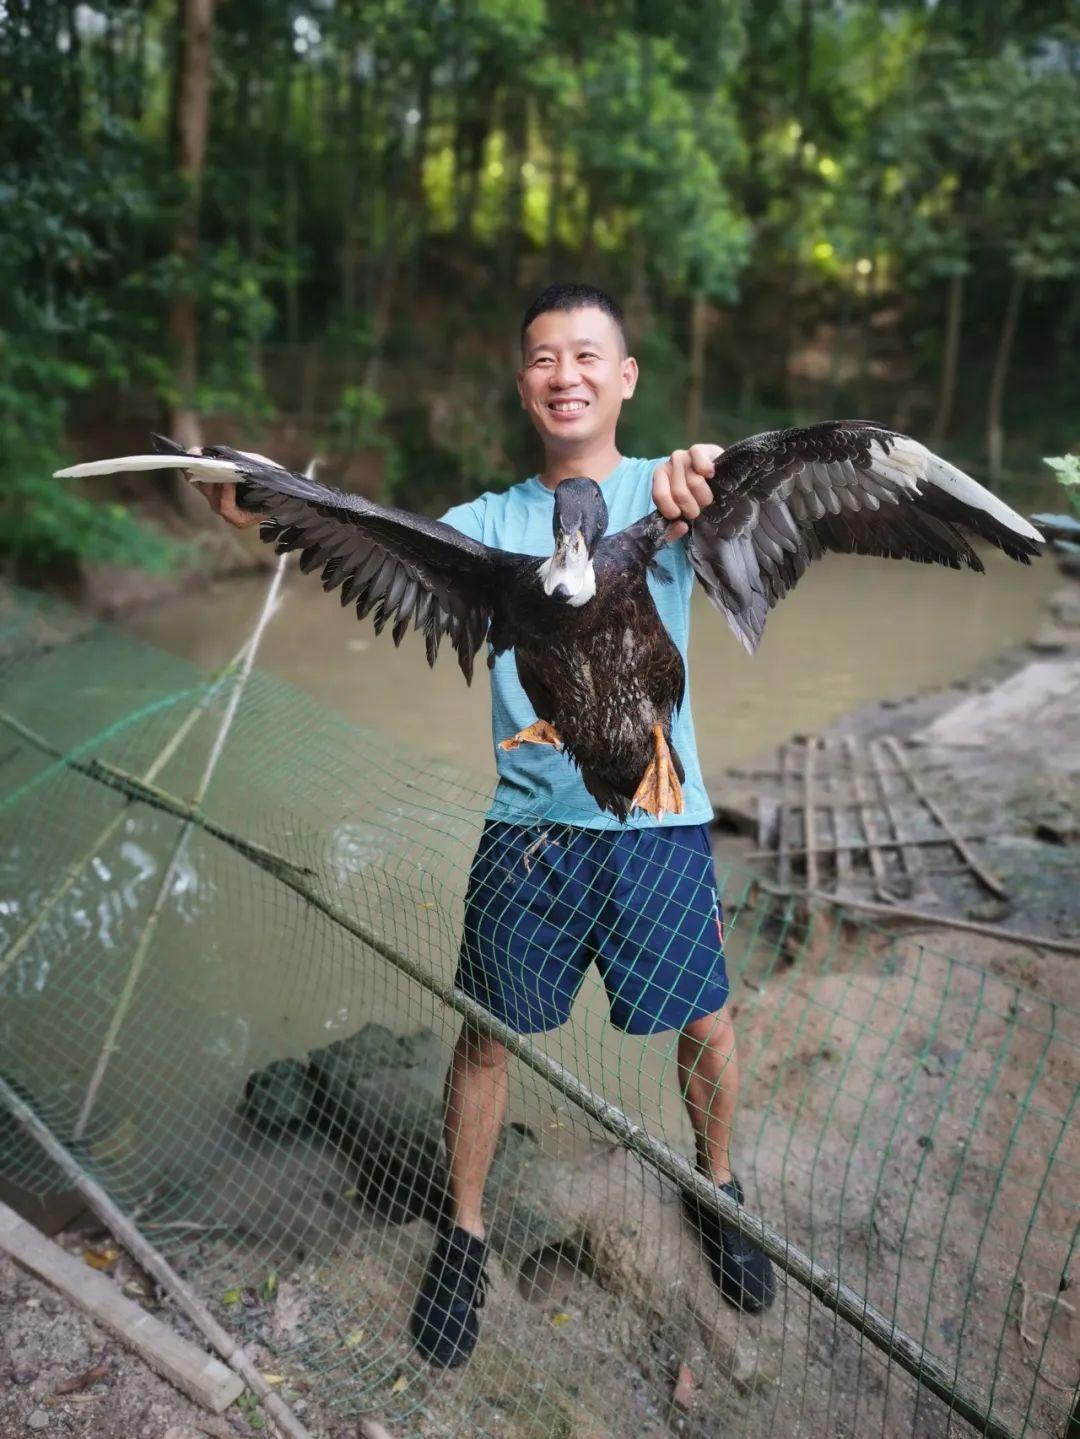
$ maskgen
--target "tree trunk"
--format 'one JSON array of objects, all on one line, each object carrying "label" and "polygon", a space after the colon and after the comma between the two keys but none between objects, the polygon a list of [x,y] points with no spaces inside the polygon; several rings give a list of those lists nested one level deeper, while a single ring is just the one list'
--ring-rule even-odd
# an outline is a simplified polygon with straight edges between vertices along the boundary
[{"label": "tree trunk", "polygon": [[1003,404],[1010,361],[1020,313],[1025,285],[1025,278],[1021,272],[1014,270],[1003,319],[988,392],[986,426],[986,442],[990,484],[994,485],[1000,480],[1003,456]]},{"label": "tree trunk", "polygon": [[285,281],[286,335],[290,347],[296,347],[300,341],[300,316],[298,258],[299,250],[299,202],[297,164],[293,137],[289,135],[284,162],[283,230],[286,254],[288,258]]},{"label": "tree trunk", "polygon": [[524,182],[522,169],[527,151],[528,130],[525,98],[512,86],[507,89],[504,105],[504,157],[505,199],[500,264],[502,282],[512,288],[516,285],[524,195]]},{"label": "tree trunk", "polygon": [[551,148],[551,165],[549,198],[547,223],[546,258],[546,270],[548,279],[555,273],[558,241],[558,228],[562,198],[563,180],[563,153],[561,137],[553,125],[550,144]]},{"label": "tree trunk", "polygon": [[961,272],[950,276],[948,284],[946,319],[938,408],[931,429],[931,436],[935,446],[940,446],[947,437],[952,418],[954,404],[964,303],[965,277]]},{"label": "tree trunk", "polygon": [[[812,128],[811,107],[810,103],[815,22],[815,0],[800,0],[797,32],[794,113],[801,127],[803,142],[809,138]],[[785,390],[790,400],[792,393],[792,357],[798,343],[801,315],[797,300],[801,270],[799,252],[792,236],[781,236],[781,243],[789,247],[786,275],[786,320],[783,343]],[[787,196],[789,204],[788,216],[798,216],[803,206],[805,182],[801,145],[796,143],[788,169]]]},{"label": "tree trunk", "polygon": [[708,301],[703,293],[697,292],[692,296],[690,318],[689,373],[685,418],[685,440],[687,445],[701,441],[702,407],[704,391],[707,337],[710,317]]},{"label": "tree trunk", "polygon": [[362,81],[354,63],[348,69],[346,120],[343,128],[347,139],[344,149],[345,170],[342,188],[342,235],[340,255],[342,316],[348,337],[347,352],[351,354],[355,344],[360,282],[361,222],[357,200],[358,187],[360,182],[359,167],[364,150],[365,132],[365,108]]},{"label": "tree trunk", "polygon": [[[214,0],[178,0],[178,48],[172,119],[172,147],[174,167],[186,192],[171,247],[179,263],[180,281],[169,305],[168,328],[174,349],[177,398],[169,414],[169,433],[188,448],[202,444],[201,428],[195,405],[198,370],[198,316],[194,272],[198,249],[200,197],[209,123],[210,95],[210,72]],[[176,495],[189,493],[182,481]]]}]

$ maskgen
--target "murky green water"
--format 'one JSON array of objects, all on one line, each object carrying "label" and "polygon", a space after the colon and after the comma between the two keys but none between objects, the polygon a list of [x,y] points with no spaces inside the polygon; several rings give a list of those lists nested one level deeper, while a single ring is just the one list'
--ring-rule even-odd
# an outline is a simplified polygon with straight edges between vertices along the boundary
[{"label": "murky green water", "polygon": [[[899,697],[963,677],[998,652],[1035,632],[1041,604],[1057,582],[1050,562],[1021,567],[993,551],[986,555],[987,575],[979,576],[928,566],[852,557],[831,557],[812,568],[770,617],[758,655],[748,657],[700,592],[695,594],[690,663],[692,702],[703,772],[713,775],[798,731],[812,730],[862,703],[882,697]],[[487,678],[481,666],[471,689],[466,688],[448,645],[433,671],[427,668],[420,638],[410,634],[396,651],[387,632],[379,637],[322,591],[315,576],[290,575],[284,605],[265,634],[259,664],[305,689],[346,717],[487,778],[493,775]],[[261,607],[266,580],[253,578],[227,582],[129,618],[128,631],[207,666],[221,663],[238,648]]]},{"label": "murky green water", "polygon": [[[247,1073],[272,1059],[301,1054],[376,1020],[400,1032],[430,1027],[450,1042],[457,1022],[430,995],[254,870],[200,834],[176,865],[151,956],[140,978],[102,1089],[100,1114],[127,1180],[153,1182],[163,1152],[180,1171],[205,1141],[210,1115],[234,1113]],[[1025,569],[992,555],[985,578],[881,561],[833,559],[815,568],[771,618],[758,656],[749,659],[700,596],[695,601],[691,667],[695,721],[707,776],[875,697],[901,696],[960,677],[1033,631],[1056,576],[1048,563]],[[318,860],[356,912],[368,912],[440,973],[450,973],[468,862],[493,772],[486,674],[467,690],[449,651],[430,672],[414,635],[398,649],[323,594],[314,578],[292,574],[282,608],[267,629],[259,663],[347,719],[472,775],[475,790],[456,819],[443,821],[434,787],[421,859],[386,817],[385,800],[406,792],[401,774],[386,780],[378,806],[363,804],[373,762],[362,754],[334,787],[321,771],[302,822],[318,840]],[[137,806],[102,851],[94,853],[37,939],[5,977],[7,1032],[41,1035],[19,1062],[78,1107],[175,836],[175,821]],[[671,1066],[670,1036],[631,1041],[608,1027],[603,989],[591,976],[577,1004],[574,1028],[547,1039],[548,1051],[677,1143],[688,1138]],[[0,901],[0,952],[46,901],[58,874],[56,854],[79,856],[116,813],[116,795],[70,775],[41,794],[30,831],[15,834],[6,852]],[[260,577],[224,583],[127,619],[127,632],[211,668],[237,651],[262,605],[267,579]],[[239,829],[262,823],[267,842],[296,822],[304,775],[303,750],[292,735],[291,791],[262,790],[245,798],[244,776],[259,771],[261,748],[238,741],[227,753],[234,768],[232,812]],[[522,1072],[513,1109],[556,1150],[577,1147],[585,1132],[554,1093]],[[50,722],[80,734],[78,694]],[[283,737],[270,733],[266,751],[279,775]],[[88,672],[83,681],[87,696],[110,676]],[[188,794],[192,774],[164,780]]]}]

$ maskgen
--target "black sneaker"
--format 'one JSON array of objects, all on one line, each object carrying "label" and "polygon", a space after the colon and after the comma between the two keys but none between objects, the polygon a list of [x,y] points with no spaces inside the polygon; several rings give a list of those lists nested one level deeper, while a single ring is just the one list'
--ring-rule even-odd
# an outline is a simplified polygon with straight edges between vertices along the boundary
[{"label": "black sneaker", "polygon": [[[728,1301],[745,1312],[756,1313],[768,1308],[773,1302],[775,1295],[773,1268],[768,1256],[737,1228],[701,1208],[696,1195],[691,1192],[684,1192],[684,1206],[688,1217],[698,1230],[711,1266],[714,1281]],[[734,1175],[730,1182],[716,1187],[743,1205],[743,1190]]]},{"label": "black sneaker", "polygon": [[416,1346],[430,1362],[440,1367],[453,1368],[466,1363],[475,1348],[479,1331],[478,1309],[483,1305],[488,1281],[484,1266],[488,1251],[487,1242],[456,1225],[440,1232],[414,1306],[410,1327]]}]

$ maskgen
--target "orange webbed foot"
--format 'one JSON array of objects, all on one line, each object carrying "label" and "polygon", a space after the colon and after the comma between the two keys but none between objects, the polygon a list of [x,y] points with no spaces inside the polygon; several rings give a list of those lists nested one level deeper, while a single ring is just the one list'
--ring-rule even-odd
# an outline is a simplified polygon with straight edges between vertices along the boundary
[{"label": "orange webbed foot", "polygon": [[562,739],[552,725],[543,719],[539,719],[532,724],[499,744],[501,750],[512,750],[524,743],[547,744],[561,751],[564,746]]},{"label": "orange webbed foot", "polygon": [[661,822],[665,813],[681,814],[684,807],[682,790],[661,725],[657,724],[652,727],[654,754],[632,798],[630,807],[631,811],[638,808],[655,816]]}]

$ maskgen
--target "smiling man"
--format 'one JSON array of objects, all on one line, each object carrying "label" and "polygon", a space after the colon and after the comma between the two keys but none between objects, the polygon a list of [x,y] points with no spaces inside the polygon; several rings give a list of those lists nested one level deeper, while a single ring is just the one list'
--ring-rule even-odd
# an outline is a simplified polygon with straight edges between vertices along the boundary
[{"label": "smiling man", "polygon": [[[713,812],[702,782],[687,688],[671,734],[685,770],[681,810],[661,822],[639,809],[625,823],[597,807],[569,758],[547,737],[520,684],[512,652],[497,657],[491,674],[497,789],[470,873],[457,984],[517,1033],[542,1033],[563,1025],[590,965],[596,963],[607,991],[613,1025],[634,1036],[676,1030],[679,1083],[694,1133],[698,1169],[741,1204],[742,1190],[731,1169],[729,1147],[739,1085],[735,1038],[728,1010],[722,921],[708,831]],[[686,663],[693,574],[681,538],[712,494],[708,484],[720,446],[703,444],[654,460],[622,457],[615,436],[623,404],[634,396],[639,368],[627,348],[621,313],[609,295],[591,287],[566,283],[548,288],[529,307],[522,324],[518,392],[543,447],[544,469],[521,483],[449,510],[444,521],[487,546],[551,559],[555,488],[565,479],[586,475],[599,483],[614,534],[656,508],[673,523],[648,584],[661,617]],[[412,1333],[418,1349],[434,1364],[451,1368],[467,1361],[477,1342],[487,1249],[483,1211],[484,1187],[506,1116],[509,1056],[502,1045],[466,1022],[458,1038],[446,1086],[447,1211],[412,1314]],[[745,1311],[757,1312],[772,1303],[775,1285],[769,1260],[735,1229],[688,1205],[722,1294]],[[587,558],[567,550],[549,584],[565,586],[570,602],[589,602]],[[236,525],[256,523],[259,518],[237,509],[231,484],[205,488],[212,507]]]},{"label": "smiling man", "polygon": [[[564,1024],[589,965],[596,962],[607,989],[613,1024],[633,1035],[678,1029],[678,1078],[694,1131],[699,1169],[741,1203],[742,1191],[730,1168],[729,1143],[739,1086],[735,1039],[728,1011],[722,923],[707,827],[714,814],[701,780],[688,691],[673,724],[673,740],[685,768],[682,811],[658,825],[652,815],[638,811],[624,824],[598,808],[569,759],[545,739],[508,652],[497,659],[492,672],[493,730],[499,782],[470,875],[457,984],[519,1033],[545,1032]],[[518,395],[543,444],[544,469],[521,483],[450,510],[443,520],[476,540],[505,550],[550,557],[555,488],[565,479],[584,475],[599,482],[614,534],[657,507],[673,523],[649,589],[685,663],[693,576],[682,539],[690,521],[713,499],[708,483],[720,446],[696,445],[659,461],[623,457],[615,441],[619,416],[638,385],[638,365],[628,351],[620,310],[608,294],[586,285],[552,285],[531,304],[522,321]],[[482,1194],[507,1111],[507,1051],[466,1023],[459,1037],[447,1082],[445,1134],[449,1179],[449,1208],[414,1309],[412,1328],[416,1345],[433,1363],[452,1367],[466,1361],[477,1340],[486,1253]],[[770,1261],[734,1229],[691,1208],[719,1287],[732,1304],[756,1312],[772,1303],[774,1288]],[[587,576],[570,553],[553,584],[565,581],[575,602],[588,602]]]}]

